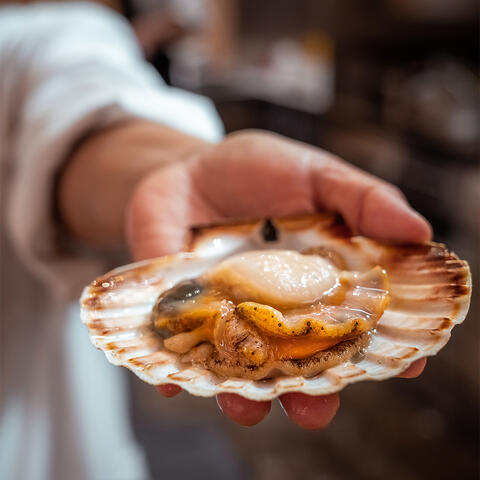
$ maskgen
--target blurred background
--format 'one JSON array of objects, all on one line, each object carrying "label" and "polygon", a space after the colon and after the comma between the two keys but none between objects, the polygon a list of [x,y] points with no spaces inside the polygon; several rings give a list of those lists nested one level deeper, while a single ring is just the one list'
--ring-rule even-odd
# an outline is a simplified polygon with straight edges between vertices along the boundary
[{"label": "blurred background", "polygon": [[[479,98],[478,3],[472,0],[295,0],[261,0],[213,0],[202,2],[179,2],[177,7],[189,24],[162,45],[155,44],[155,22],[138,16],[143,12],[128,4],[128,12],[150,59],[170,84],[206,95],[214,100],[228,133],[243,128],[264,128],[328,149],[356,165],[399,186],[416,209],[433,223],[436,241],[445,242],[463,258],[468,259],[477,280],[480,209],[479,144],[480,112]],[[342,394],[342,407],[329,429],[319,432],[300,431],[283,416],[277,403],[268,419],[252,429],[239,427],[221,416],[214,401],[182,395],[172,400],[160,398],[152,389],[130,374],[133,419],[138,438],[146,449],[154,478],[287,480],[400,479],[478,479],[479,443],[479,304],[477,284],[469,317],[442,352],[429,362],[420,379],[351,385]]]},{"label": "blurred background", "polygon": [[[174,0],[98,0],[125,15],[131,21],[146,56],[169,84],[211,97],[228,133],[249,127],[270,130],[329,150],[358,166],[399,186],[416,209],[432,222],[436,241],[444,242],[461,257],[469,261],[474,279],[479,279],[480,205],[479,149],[480,138],[478,4],[475,0]],[[429,362],[421,378],[352,385],[342,392],[342,407],[330,427],[318,432],[303,431],[291,424],[274,401],[271,414],[260,425],[250,428],[239,427],[221,415],[213,399],[196,398],[183,393],[173,399],[161,398],[154,389],[125,371],[129,381],[131,417],[137,439],[146,452],[153,479],[187,480],[246,479],[258,480],[431,479],[478,479],[479,455],[479,287],[475,283],[469,316],[440,354]]]}]

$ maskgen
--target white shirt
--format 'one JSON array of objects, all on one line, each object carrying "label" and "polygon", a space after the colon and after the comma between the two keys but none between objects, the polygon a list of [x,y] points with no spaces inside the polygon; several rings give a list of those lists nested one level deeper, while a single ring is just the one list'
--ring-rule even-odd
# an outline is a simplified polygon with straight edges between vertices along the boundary
[{"label": "white shirt", "polygon": [[120,369],[108,365],[102,354],[94,350],[78,318],[78,308],[71,309],[69,322],[65,318],[69,299],[106,267],[100,261],[62,252],[57,246],[52,200],[55,173],[77,141],[91,131],[132,116],[154,120],[210,141],[220,140],[223,128],[211,103],[202,97],[165,86],[155,70],[145,62],[129,25],[119,16],[99,6],[87,3],[53,4],[0,7],[0,222],[1,262],[0,375],[0,479],[142,479],[148,476],[143,457],[131,435],[125,401],[125,387]]}]

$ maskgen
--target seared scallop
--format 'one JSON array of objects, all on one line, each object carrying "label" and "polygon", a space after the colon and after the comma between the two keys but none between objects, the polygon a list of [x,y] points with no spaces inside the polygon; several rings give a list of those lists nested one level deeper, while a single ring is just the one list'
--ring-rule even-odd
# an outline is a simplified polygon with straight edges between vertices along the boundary
[{"label": "seared scallop", "polygon": [[[198,345],[208,341],[214,348],[200,362],[209,363],[211,369],[232,375],[258,379],[269,375],[274,371],[282,371],[282,362],[309,358],[346,341],[356,340],[374,328],[389,302],[387,273],[377,266],[364,273],[339,270],[328,258],[286,250],[258,250],[237,254],[223,261],[197,278],[182,282],[161,294],[153,310],[152,319],[155,330],[163,336],[165,347],[176,353],[185,354]],[[317,362],[316,368],[308,372],[312,376],[326,367],[325,363]],[[351,349],[354,354],[365,343],[357,341],[359,348]],[[345,360],[338,354],[338,363]],[[185,358],[190,361],[191,355]]]}]

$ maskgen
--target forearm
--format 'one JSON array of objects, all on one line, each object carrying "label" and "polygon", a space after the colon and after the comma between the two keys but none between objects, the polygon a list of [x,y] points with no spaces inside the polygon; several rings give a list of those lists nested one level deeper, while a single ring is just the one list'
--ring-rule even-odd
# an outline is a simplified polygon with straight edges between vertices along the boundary
[{"label": "forearm", "polygon": [[[104,269],[104,255],[80,256],[78,250],[59,243],[57,209],[61,214],[66,227],[91,244],[109,245],[122,240],[121,218],[126,200],[136,179],[168,157],[181,158],[179,151],[169,154],[159,132],[159,125],[167,125],[174,129],[210,141],[219,141],[222,135],[222,127],[211,102],[204,98],[165,86],[160,77],[144,59],[133,32],[125,20],[108,10],[88,2],[50,3],[0,8],[0,163],[8,162],[9,187],[5,201],[7,232],[18,254],[29,270],[55,289],[56,295],[76,295],[78,288]],[[122,144],[120,140],[132,131],[125,122],[141,118],[156,122],[154,141],[139,137],[142,155]],[[190,145],[189,137],[181,136],[183,147]],[[54,197],[62,197],[62,205],[54,206]],[[62,168],[60,182],[56,173]],[[171,133],[167,139],[179,138]],[[89,132],[99,132],[95,137]]]},{"label": "forearm", "polygon": [[80,240],[94,246],[108,246],[121,243],[124,237],[124,219],[126,206],[135,187],[142,178],[151,171],[169,163],[185,161],[209,147],[209,143],[160,124],[141,120],[132,120],[127,123],[120,124],[91,135],[80,144],[68,159],[59,179],[57,197],[58,207],[62,220],[69,231]]}]

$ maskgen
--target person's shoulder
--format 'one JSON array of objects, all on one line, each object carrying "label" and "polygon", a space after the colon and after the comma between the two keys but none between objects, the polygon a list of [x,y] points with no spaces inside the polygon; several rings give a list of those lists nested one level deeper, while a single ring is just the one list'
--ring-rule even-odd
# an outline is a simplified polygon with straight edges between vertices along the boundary
[{"label": "person's shoulder", "polygon": [[133,48],[132,52],[137,56],[136,42],[134,34],[128,22],[122,15],[107,7],[91,2],[46,3],[0,6],[0,41],[10,43],[15,39],[26,45],[33,39],[35,44],[38,38],[45,40],[58,37],[59,31],[71,41],[76,38],[87,38],[106,39],[110,43],[121,45],[125,49]]},{"label": "person's shoulder", "polygon": [[126,26],[127,23],[123,16],[108,7],[89,1],[81,2],[51,3],[17,4],[0,4],[0,20],[4,22],[31,21],[41,23],[45,23],[57,20],[62,20],[67,22],[73,20],[78,23],[83,23],[107,25]]}]

